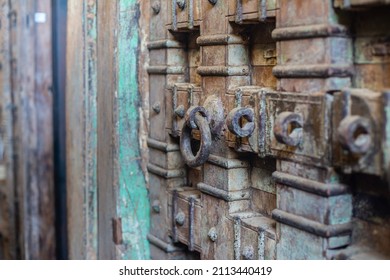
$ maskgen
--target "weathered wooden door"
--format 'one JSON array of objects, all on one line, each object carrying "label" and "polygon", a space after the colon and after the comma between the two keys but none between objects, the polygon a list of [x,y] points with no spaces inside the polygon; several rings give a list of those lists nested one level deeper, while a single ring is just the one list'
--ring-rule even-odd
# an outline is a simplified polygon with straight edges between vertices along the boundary
[{"label": "weathered wooden door", "polygon": [[279,259],[390,258],[390,171],[390,33],[389,26],[390,4],[386,0],[124,0],[112,1],[68,0],[67,96],[67,169],[69,258],[229,259]]},{"label": "weathered wooden door", "polygon": [[141,15],[149,17],[148,44],[150,62],[147,71],[149,75],[149,130],[147,143],[149,149],[148,178],[151,226],[148,238],[151,245],[151,256],[155,259],[197,258],[206,259],[321,259],[344,258],[388,258],[390,254],[389,170],[390,166],[390,56],[389,1],[294,0],[150,0],[148,11],[141,10]]}]

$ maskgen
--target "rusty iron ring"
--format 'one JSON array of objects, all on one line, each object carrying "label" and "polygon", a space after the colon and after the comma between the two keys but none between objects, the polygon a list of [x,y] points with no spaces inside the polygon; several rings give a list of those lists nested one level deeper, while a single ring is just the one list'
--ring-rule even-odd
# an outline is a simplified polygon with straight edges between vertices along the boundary
[{"label": "rusty iron ring", "polygon": [[209,156],[212,142],[212,138],[208,120],[203,115],[198,114],[194,116],[195,122],[195,128],[199,128],[201,137],[200,143],[200,147],[196,155],[193,154],[191,144],[191,132],[193,128],[189,125],[186,121],[183,126],[180,141],[180,147],[181,153],[186,164],[191,167],[195,167],[203,165],[207,160]]},{"label": "rusty iron ring", "polygon": [[[274,130],[274,134],[278,142],[290,146],[295,147],[301,144],[302,141],[303,119],[302,115],[297,113],[291,112],[283,112],[278,115],[275,121]],[[295,126],[296,127],[291,129],[291,126]]]},{"label": "rusty iron ring", "polygon": [[[228,114],[226,122],[227,122],[227,126],[230,132],[231,132],[235,135],[241,137],[248,137],[252,135],[255,128],[254,117],[254,111],[252,108],[246,107],[242,107],[244,108],[235,108]],[[241,118],[245,118],[247,121],[243,127],[240,124],[240,122]]]},{"label": "rusty iron ring", "polygon": [[203,107],[201,106],[191,106],[187,111],[185,115],[185,121],[186,125],[189,125],[192,129],[196,129],[197,127],[196,123],[195,122],[195,118],[197,114],[198,113],[204,117],[209,123],[210,119],[208,111]]},{"label": "rusty iron ring", "polygon": [[353,115],[344,118],[341,122],[338,128],[338,137],[341,144],[343,148],[349,151],[354,154],[364,154],[368,152],[372,147],[373,142],[372,135],[372,128],[371,121],[367,118],[359,116]]}]

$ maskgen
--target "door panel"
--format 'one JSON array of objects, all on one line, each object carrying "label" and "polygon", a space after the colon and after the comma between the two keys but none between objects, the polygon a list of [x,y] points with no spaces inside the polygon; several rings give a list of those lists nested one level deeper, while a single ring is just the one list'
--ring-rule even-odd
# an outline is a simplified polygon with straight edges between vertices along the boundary
[{"label": "door panel", "polygon": [[[151,107],[149,140],[151,204],[159,205],[159,212],[154,214],[149,241],[165,245],[152,252],[153,258],[188,258],[194,250],[201,254],[191,256],[206,259],[312,259],[357,258],[364,256],[375,258],[389,258],[390,243],[384,239],[390,234],[390,208],[374,214],[386,233],[375,241],[368,239],[375,232],[369,228],[373,220],[359,214],[361,209],[377,203],[382,195],[389,198],[388,177],[389,172],[388,147],[389,100],[385,75],[389,75],[387,45],[388,30],[369,28],[372,22],[389,22],[386,16],[390,11],[361,10],[338,14],[341,1],[315,1],[195,0],[181,1],[153,0],[151,6],[149,47],[150,51],[149,79]],[[156,20],[163,20],[168,13],[167,18],[158,38],[154,36]],[[348,1],[352,7],[384,1]],[[157,142],[162,147],[172,147],[156,153]],[[157,164],[157,156],[164,159],[164,164]],[[370,243],[385,244],[380,249]],[[153,54],[159,44],[159,57]],[[369,17],[374,12],[381,20]],[[369,186],[379,183],[378,188],[374,190]],[[367,181],[358,181],[361,176]]]}]

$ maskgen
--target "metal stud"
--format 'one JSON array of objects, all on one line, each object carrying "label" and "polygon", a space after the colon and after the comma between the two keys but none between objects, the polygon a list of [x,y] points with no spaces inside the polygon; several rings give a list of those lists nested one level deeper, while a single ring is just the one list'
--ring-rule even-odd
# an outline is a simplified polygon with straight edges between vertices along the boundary
[{"label": "metal stud", "polygon": [[182,10],[184,10],[186,5],[186,0],[177,0],[177,6]]},{"label": "metal stud", "polygon": [[161,9],[161,5],[160,1],[154,1],[151,7],[152,7],[152,9],[155,14],[159,14]]},{"label": "metal stud", "polygon": [[215,227],[213,227],[209,230],[208,235],[208,236],[212,242],[215,242],[217,240],[218,236],[217,231]]}]

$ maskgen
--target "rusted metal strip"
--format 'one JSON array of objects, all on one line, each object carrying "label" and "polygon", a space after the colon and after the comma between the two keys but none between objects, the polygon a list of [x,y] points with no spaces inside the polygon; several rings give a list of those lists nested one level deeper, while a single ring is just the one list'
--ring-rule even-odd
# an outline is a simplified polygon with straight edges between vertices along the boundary
[{"label": "rusted metal strip", "polygon": [[185,68],[180,66],[150,66],[147,68],[147,72],[150,74],[157,74],[161,75],[172,74],[184,74],[185,72]]},{"label": "rusted metal strip", "polygon": [[176,10],[177,0],[172,0],[172,5],[171,9],[172,13],[172,27],[175,32],[177,29],[177,15]]},{"label": "rusted metal strip", "polygon": [[249,165],[248,161],[243,161],[236,159],[230,159],[214,155],[210,155],[207,161],[213,164],[226,169],[241,168],[245,168],[249,167]]},{"label": "rusted metal strip", "polygon": [[280,78],[316,78],[339,77],[347,77],[352,76],[354,72],[352,66],[348,64],[338,64],[340,65],[332,64],[316,64],[312,65],[278,65],[273,68],[273,73],[275,77]]},{"label": "rusted metal strip", "polygon": [[258,5],[258,7],[259,21],[263,22],[266,21],[267,17],[268,17],[267,10],[267,1],[269,0],[259,0]]},{"label": "rusted metal strip", "polygon": [[240,24],[242,24],[243,17],[243,13],[242,0],[236,0],[236,12],[235,23]]},{"label": "rusted metal strip", "polygon": [[177,212],[177,206],[178,194],[177,190],[174,190],[172,196],[172,238],[173,242],[178,242],[177,226],[175,216],[176,218]]},{"label": "rusted metal strip", "polygon": [[331,237],[336,236],[351,234],[352,228],[352,224],[348,223],[332,225],[327,225],[316,222],[303,217],[292,214],[278,209],[272,210],[272,218],[279,222],[299,229],[319,236],[327,238]]},{"label": "rusted metal strip", "polygon": [[344,25],[334,24],[319,24],[315,25],[309,25],[292,27],[288,27],[278,28],[272,31],[272,38],[278,41],[289,40],[304,39],[308,38],[329,37],[345,37],[347,34],[347,29]]},{"label": "rusted metal strip", "polygon": [[161,40],[153,41],[149,42],[147,46],[149,50],[161,49],[170,48],[184,48],[183,44],[181,42],[173,40],[167,39],[165,40]]},{"label": "rusted metal strip", "polygon": [[266,90],[261,90],[261,95],[259,99],[259,120],[258,139],[259,155],[260,157],[264,157],[267,155],[266,142],[267,133],[266,132],[267,124],[266,119],[267,121],[267,115],[266,110],[267,112],[266,95]]},{"label": "rusted metal strip", "polygon": [[150,162],[147,166],[148,171],[154,174],[168,179],[173,178],[183,177],[187,174],[186,173],[185,169],[178,169],[168,170],[157,166],[151,163]]},{"label": "rusted metal strip", "polygon": [[183,249],[176,247],[150,234],[149,235],[148,233],[147,238],[150,243],[151,244],[159,248],[165,252],[167,253],[171,253],[179,251],[182,251]]},{"label": "rusted metal strip", "polygon": [[258,231],[258,259],[261,260],[265,260],[265,231],[263,229],[259,228]]},{"label": "rusted metal strip", "polygon": [[198,182],[197,187],[200,191],[221,199],[222,199],[228,202],[243,200],[247,200],[250,199],[251,194],[250,189],[247,189],[238,191],[230,192],[220,189],[214,187],[206,184],[204,183],[199,183]]},{"label": "rusted metal strip", "polygon": [[349,187],[347,185],[339,184],[328,184],[315,181],[296,176],[281,172],[275,171],[272,175],[273,179],[278,183],[292,187],[301,190],[319,195],[324,197],[328,197],[340,195],[345,194],[349,191]]},{"label": "rusted metal strip", "polygon": [[221,45],[240,44],[245,44],[248,42],[241,37],[241,36],[229,34],[218,34],[216,35],[204,35],[197,38],[197,44],[201,46],[210,46]]},{"label": "rusted metal strip", "polygon": [[234,217],[234,244],[233,242],[234,258],[236,260],[240,260],[241,254],[241,219],[238,217]]},{"label": "rusted metal strip", "polygon": [[189,29],[193,29],[194,27],[194,5],[193,1],[195,0],[189,0],[188,15],[188,27]]},{"label": "rusted metal strip", "polygon": [[114,218],[112,219],[113,235],[113,240],[114,244],[119,245],[123,243],[122,226],[122,222],[121,218]]},{"label": "rusted metal strip", "polygon": [[202,76],[248,76],[250,72],[250,71],[249,67],[245,65],[242,66],[199,66],[197,69],[197,73]]},{"label": "rusted metal strip", "polygon": [[195,220],[195,199],[194,197],[190,197],[189,200],[189,239],[188,250],[190,251],[194,251],[195,242],[194,238],[195,238],[194,226]]},{"label": "rusted metal strip", "polygon": [[351,91],[348,89],[347,89],[343,91],[343,97],[342,95],[343,103],[344,103],[342,107],[342,117],[344,118],[350,115],[351,115]]},{"label": "rusted metal strip", "polygon": [[170,144],[163,142],[150,138],[149,139],[148,137],[147,142],[149,148],[153,148],[164,152],[168,152],[179,151],[180,149],[179,145],[174,144]]}]

